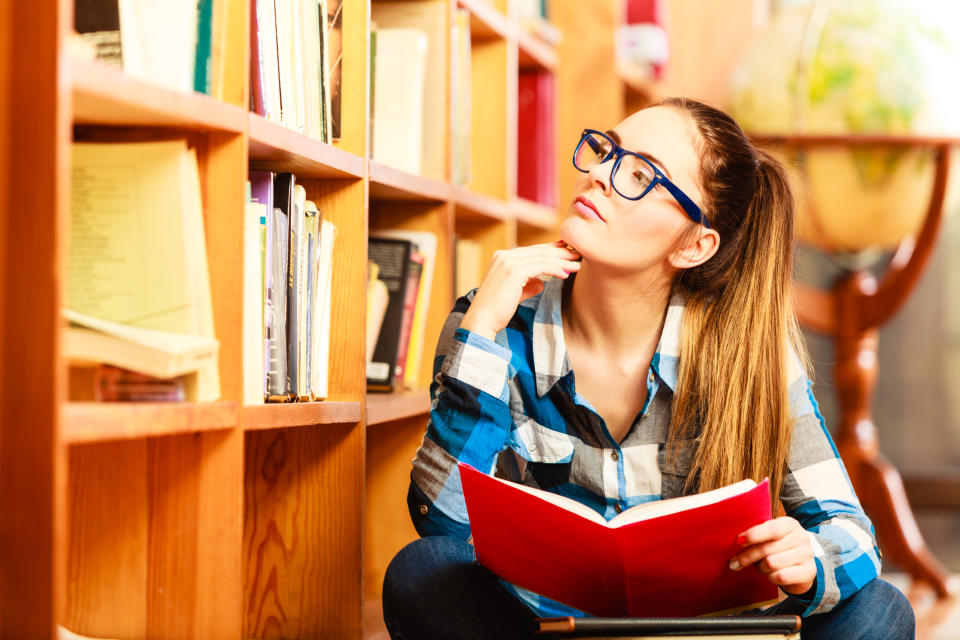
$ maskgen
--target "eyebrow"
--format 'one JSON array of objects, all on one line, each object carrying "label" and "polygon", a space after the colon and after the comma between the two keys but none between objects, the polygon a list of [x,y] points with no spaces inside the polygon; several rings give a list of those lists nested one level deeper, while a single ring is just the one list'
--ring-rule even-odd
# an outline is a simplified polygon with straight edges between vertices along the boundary
[{"label": "eyebrow", "polygon": [[[662,170],[667,177],[667,178],[672,180],[672,176],[663,162],[651,154],[640,151],[634,151],[649,160]],[[605,132],[608,136],[612,138],[616,144],[622,146],[622,140],[617,132],[611,129]]]}]

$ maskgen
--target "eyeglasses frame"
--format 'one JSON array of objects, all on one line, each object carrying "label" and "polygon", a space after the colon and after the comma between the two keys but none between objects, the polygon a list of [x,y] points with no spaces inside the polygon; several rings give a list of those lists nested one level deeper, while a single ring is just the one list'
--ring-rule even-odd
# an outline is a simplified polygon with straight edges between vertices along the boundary
[{"label": "eyeglasses frame", "polygon": [[[696,223],[702,224],[709,229],[710,225],[698,205],[678,187],[658,168],[648,159],[641,154],[624,149],[610,138],[607,134],[591,129],[584,129],[573,154],[572,161],[575,168],[582,173],[589,173],[591,169],[585,170],[576,165],[576,156],[590,134],[601,136],[611,144],[610,151],[598,164],[604,164],[615,156],[615,160],[610,173],[610,184],[617,194],[626,199],[632,201],[640,200],[658,185],[662,185],[675,199],[688,217]],[[652,170],[654,174],[653,180],[639,196],[633,197],[628,197],[618,190],[613,179],[625,155],[635,156],[645,162]]]}]

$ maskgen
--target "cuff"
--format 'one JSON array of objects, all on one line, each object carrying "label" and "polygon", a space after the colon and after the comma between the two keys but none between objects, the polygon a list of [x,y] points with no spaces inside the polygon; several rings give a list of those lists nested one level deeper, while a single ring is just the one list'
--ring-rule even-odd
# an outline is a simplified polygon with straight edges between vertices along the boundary
[{"label": "cuff", "polygon": [[512,353],[510,349],[489,339],[459,327],[455,332],[452,350],[446,357],[440,371],[449,378],[462,382],[494,397],[506,400],[508,396],[507,385],[516,374],[516,370],[511,364]]}]

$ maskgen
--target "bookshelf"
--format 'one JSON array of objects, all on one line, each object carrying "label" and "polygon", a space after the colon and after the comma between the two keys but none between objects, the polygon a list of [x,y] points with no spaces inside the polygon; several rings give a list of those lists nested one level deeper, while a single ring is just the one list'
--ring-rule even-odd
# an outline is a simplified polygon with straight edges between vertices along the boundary
[{"label": "bookshelf", "polygon": [[[453,145],[448,112],[435,139],[446,167],[444,175],[412,175],[370,159],[369,23],[379,1],[343,3],[342,139],[328,145],[249,113],[249,0],[231,4],[225,48],[225,99],[176,92],[74,55],[67,43],[73,19],[73,0],[42,0],[5,7],[0,39],[9,44],[0,54],[0,198],[0,241],[8,273],[31,276],[5,278],[0,286],[0,353],[4,398],[0,428],[0,510],[0,637],[53,637],[58,623],[84,635],[120,638],[359,638],[379,633],[376,623],[363,628],[364,604],[377,602],[387,561],[414,534],[404,504],[410,464],[426,424],[434,344],[453,301],[454,235],[480,243],[484,262],[499,248],[552,239],[560,220],[556,209],[516,198],[518,70],[532,66],[562,76],[567,62],[555,27],[521,25],[506,0],[406,0],[411,5],[440,3],[451,26],[458,8],[470,11],[472,109],[471,179],[460,185],[450,180]],[[71,140],[142,141],[183,137],[198,155],[216,336],[220,342],[221,399],[212,403],[106,404],[91,401],[61,355],[62,306],[69,253]],[[251,168],[291,172],[338,230],[334,256],[329,399],[320,403],[244,405],[242,370],[242,281],[244,182]],[[389,394],[366,393],[364,323],[367,234],[387,227],[434,231],[439,240],[421,373],[416,389]],[[449,85],[441,99],[449,111]],[[558,164],[567,147],[558,145]]]}]

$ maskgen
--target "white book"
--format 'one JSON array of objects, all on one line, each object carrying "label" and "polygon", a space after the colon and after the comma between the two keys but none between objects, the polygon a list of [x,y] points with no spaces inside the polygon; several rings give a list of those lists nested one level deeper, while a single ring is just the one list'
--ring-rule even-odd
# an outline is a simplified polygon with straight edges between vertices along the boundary
[{"label": "white book", "polygon": [[266,216],[267,205],[256,202],[247,202],[245,208],[244,229],[243,265],[243,404],[261,404],[263,400],[264,354],[262,288],[262,274],[260,220],[261,216]]},{"label": "white book", "polygon": [[316,0],[299,0],[301,4],[301,20],[305,84],[306,128],[306,135],[319,140],[323,140],[321,89],[321,61],[320,24],[319,6]]},{"label": "white book", "polygon": [[312,333],[316,338],[313,345],[314,350],[311,373],[311,392],[314,400],[322,400],[328,396],[329,378],[330,328],[331,321],[333,270],[332,261],[336,232],[336,228],[331,221],[324,219],[320,223],[320,228],[318,276],[317,308],[320,312],[314,314]]},{"label": "white book", "polygon": [[427,58],[427,35],[420,30],[408,28],[386,29],[378,27],[374,87],[375,96],[373,120],[374,132],[372,144],[372,156],[374,160],[412,174],[420,174],[422,164],[423,112],[425,75]]},{"label": "white book", "polygon": [[197,0],[118,0],[123,66],[125,73],[177,91],[192,92],[194,87],[194,70],[197,30]]},{"label": "white book", "polygon": [[260,65],[261,82],[263,86],[263,95],[265,118],[279,124],[281,111],[280,96],[279,65],[277,46],[277,35],[276,12],[274,0],[251,0],[256,2],[260,42],[260,53],[261,59],[251,63]]}]

